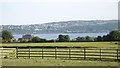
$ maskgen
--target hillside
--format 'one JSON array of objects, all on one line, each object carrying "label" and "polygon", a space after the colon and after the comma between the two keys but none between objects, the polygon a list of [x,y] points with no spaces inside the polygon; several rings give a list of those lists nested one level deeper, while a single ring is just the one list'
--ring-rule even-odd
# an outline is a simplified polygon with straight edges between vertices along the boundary
[{"label": "hillside", "polygon": [[118,29],[118,24],[117,20],[87,20],[89,21],[83,20],[78,20],[74,21],[68,21],[54,22],[42,24],[38,24],[26,25],[2,25],[2,28],[0,29],[5,30],[9,30],[14,34],[35,34],[50,33],[90,33],[105,32],[109,32],[113,30]]}]

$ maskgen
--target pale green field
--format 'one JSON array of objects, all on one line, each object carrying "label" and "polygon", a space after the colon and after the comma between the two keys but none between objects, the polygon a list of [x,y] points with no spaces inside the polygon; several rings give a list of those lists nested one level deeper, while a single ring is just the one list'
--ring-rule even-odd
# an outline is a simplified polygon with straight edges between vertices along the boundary
[{"label": "pale green field", "polygon": [[[83,60],[70,60],[54,59],[47,59],[47,58],[43,60],[44,59],[36,58],[34,59],[3,59],[2,61],[2,65],[5,66],[118,66],[118,62],[104,61],[99,61]],[[118,48],[118,44],[115,44],[115,42],[67,42],[63,43],[15,43],[3,44],[0,46],[66,46],[71,47],[75,46],[86,47],[91,47],[106,48]]]},{"label": "pale green field", "polygon": [[49,59],[43,59],[45,60],[41,59],[6,59],[2,60],[2,66],[118,66],[118,62],[114,62],[104,61],[105,62],[101,61],[95,61],[81,60],[62,60],[56,59],[58,60],[52,59],[53,60]]},{"label": "pale green field", "polygon": [[66,46],[71,47],[75,46],[86,47],[92,47],[105,48],[118,48],[118,44],[114,44],[117,42],[67,42],[63,43],[65,42],[62,42],[58,43],[12,43],[6,44],[2,44],[2,46]]}]

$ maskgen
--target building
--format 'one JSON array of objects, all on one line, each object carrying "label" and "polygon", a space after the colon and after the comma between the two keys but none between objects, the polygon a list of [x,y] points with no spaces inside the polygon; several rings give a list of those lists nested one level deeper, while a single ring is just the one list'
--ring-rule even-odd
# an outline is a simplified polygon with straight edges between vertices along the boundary
[{"label": "building", "polygon": [[33,36],[29,34],[25,34],[27,35],[23,35],[22,38],[23,39],[27,41],[28,41],[32,40]]}]

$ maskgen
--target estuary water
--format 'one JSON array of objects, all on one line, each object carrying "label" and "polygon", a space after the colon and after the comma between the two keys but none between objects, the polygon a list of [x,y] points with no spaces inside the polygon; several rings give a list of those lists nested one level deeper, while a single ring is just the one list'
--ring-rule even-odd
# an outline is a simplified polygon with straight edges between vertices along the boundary
[{"label": "estuary water", "polygon": [[[83,37],[87,36],[94,37],[106,35],[109,33],[60,33],[63,35],[69,35],[71,39],[78,37]],[[59,37],[57,36],[61,34],[31,34],[34,36],[39,36],[37,37],[48,39],[48,40],[53,39],[57,39]],[[22,38],[23,35],[21,34],[15,34],[13,35],[15,39]]]}]

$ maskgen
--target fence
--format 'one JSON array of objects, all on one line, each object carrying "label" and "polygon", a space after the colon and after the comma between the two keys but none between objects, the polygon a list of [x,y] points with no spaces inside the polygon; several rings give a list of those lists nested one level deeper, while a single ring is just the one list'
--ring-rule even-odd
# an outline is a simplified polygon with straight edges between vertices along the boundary
[{"label": "fence", "polygon": [[15,58],[16,56],[16,48],[0,48],[0,58]]},{"label": "fence", "polygon": [[[14,58],[30,58],[28,59],[36,57],[34,58],[40,58],[44,59],[47,58],[62,59],[78,59],[76,60],[81,59],[88,60],[86,59],[91,60],[91,59],[98,60],[109,60],[118,61],[120,60],[119,56],[120,58],[120,50],[118,49],[102,48],[95,48],[79,47],[59,47],[55,46],[57,47],[39,46],[31,46],[27,47],[28,46],[24,47],[3,47],[3,49],[6,48],[14,48],[17,50],[12,54],[16,53],[15,54],[16,57]],[[4,53],[4,52],[5,51],[1,52]],[[11,58],[10,56],[9,58]]]}]

